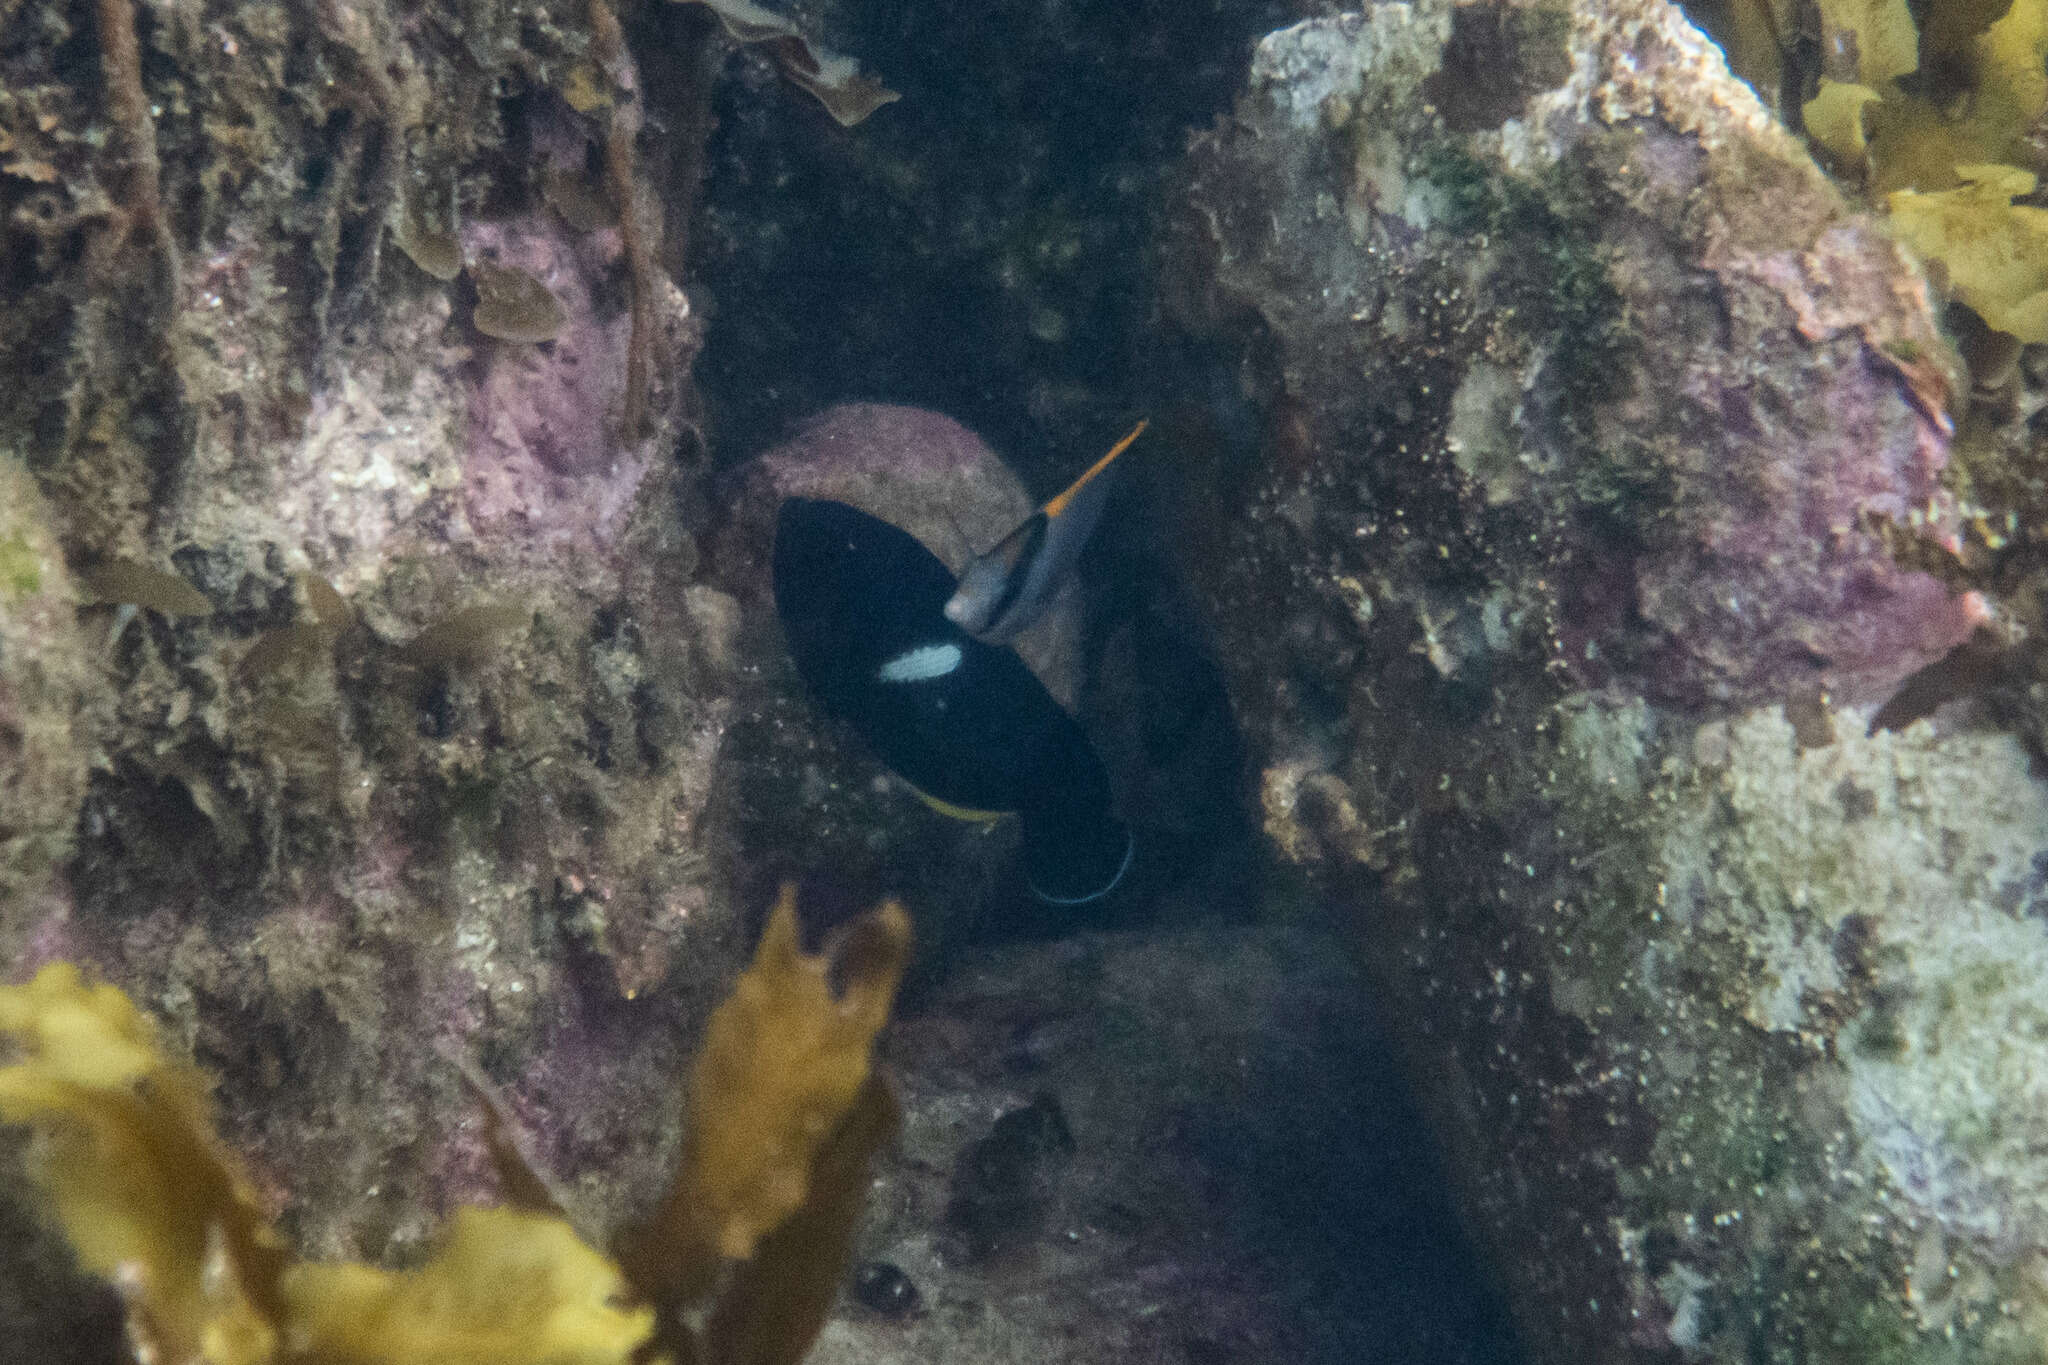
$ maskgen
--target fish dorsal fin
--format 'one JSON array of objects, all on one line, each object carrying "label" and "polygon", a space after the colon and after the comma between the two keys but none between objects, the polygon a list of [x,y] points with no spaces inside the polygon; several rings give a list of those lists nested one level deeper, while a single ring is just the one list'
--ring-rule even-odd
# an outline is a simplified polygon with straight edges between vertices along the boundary
[{"label": "fish dorsal fin", "polygon": [[1077,495],[1127,449],[1148,426],[1149,419],[1139,421],[1134,428],[1063,491],[1047,502],[1041,510],[1048,519],[1055,519],[1062,515]]}]

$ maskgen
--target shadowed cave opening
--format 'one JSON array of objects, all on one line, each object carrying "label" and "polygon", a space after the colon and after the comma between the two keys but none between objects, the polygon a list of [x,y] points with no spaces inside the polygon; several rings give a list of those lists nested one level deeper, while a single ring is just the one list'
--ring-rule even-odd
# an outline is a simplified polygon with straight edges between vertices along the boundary
[{"label": "shadowed cave opening", "polygon": [[[1157,1172],[1206,1183],[1207,1244],[1188,1264],[1233,1265],[1266,1287],[1289,1333],[1218,1317],[1163,1349],[1192,1365],[1254,1359],[1506,1362],[1521,1359],[1488,1275],[1454,1215],[1436,1150],[1340,933],[1266,877],[1236,725],[1196,598],[1180,572],[1189,470],[1239,469],[1264,458],[1266,423],[1234,347],[1172,332],[1159,318],[1152,254],[1187,135],[1228,111],[1257,37],[1296,16],[1263,0],[1030,5],[1021,0],[875,5],[850,1],[811,7],[820,34],[903,96],[863,124],[843,130],[751,53],[725,63],[691,238],[691,293],[710,319],[697,377],[707,399],[712,460],[734,468],[834,402],[871,401],[934,407],[973,428],[1015,469],[1035,499],[1050,495],[1139,416],[1153,420],[1152,439],[1081,563],[1089,603],[1081,715],[1124,790],[1172,788],[1177,808],[1148,829],[1175,870],[1111,924],[1040,923],[1040,942],[955,946],[933,986],[912,996],[895,1060],[905,1073],[914,1134],[920,1105],[940,1105],[948,1053],[933,1037],[983,1033],[990,994],[965,987],[996,963],[1029,977],[1048,960],[1100,963],[1101,949],[1061,940],[1076,930],[1117,929],[1167,981],[1181,976],[1197,1033],[1222,1016],[1203,1003],[1210,981],[1186,955],[1239,951],[1248,935],[1281,934],[1330,993],[1254,1027],[1240,1082],[1179,1106],[1158,1141]],[[1117,1219],[1073,1192],[1123,1166],[1092,1172],[1086,1132],[1065,1164],[1017,1166],[1016,1217],[1073,1215],[1087,1227]],[[1121,1055],[1107,1045],[1033,1054],[1042,1024],[1034,1015],[988,1068],[1023,1090],[1063,1083],[1090,1094],[1085,1068]],[[936,1243],[985,1291],[1037,1272],[959,1252],[960,1227],[934,1212]],[[1099,1043],[1106,991],[1054,988],[1042,1011]],[[1209,1090],[1205,1054],[1150,1046],[1151,1084]],[[917,1241],[913,1220],[896,1219],[891,1234]]]}]

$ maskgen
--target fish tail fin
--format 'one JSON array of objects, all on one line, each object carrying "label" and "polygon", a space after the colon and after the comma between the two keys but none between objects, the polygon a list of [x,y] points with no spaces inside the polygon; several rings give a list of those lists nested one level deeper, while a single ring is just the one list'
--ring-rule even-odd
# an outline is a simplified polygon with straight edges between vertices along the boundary
[{"label": "fish tail fin", "polygon": [[1029,810],[1024,817],[1024,855],[1026,884],[1037,899],[1052,906],[1077,907],[1105,899],[1122,884],[1135,856],[1136,843],[1128,827],[1104,811],[1091,818],[1078,818],[1069,812],[1049,824]]}]

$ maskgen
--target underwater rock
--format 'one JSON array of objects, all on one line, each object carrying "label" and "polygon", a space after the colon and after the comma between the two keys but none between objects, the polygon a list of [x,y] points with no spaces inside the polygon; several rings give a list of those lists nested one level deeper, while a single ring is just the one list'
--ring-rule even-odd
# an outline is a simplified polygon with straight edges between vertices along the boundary
[{"label": "underwater rock", "polygon": [[[1953,499],[1939,482],[1949,438],[1947,374],[1924,283],[1879,229],[1847,208],[1797,143],[1721,70],[1717,51],[1658,8],[1587,13],[1491,6],[1394,10],[1316,22],[1263,43],[1237,123],[1195,148],[1168,271],[1174,315],[1201,330],[1261,319],[1274,345],[1254,362],[1264,400],[1299,425],[1296,466],[1253,490],[1254,516],[1273,536],[1350,537],[1359,553],[1318,575],[1321,593],[1390,607],[1426,626],[1428,658],[1447,677],[1525,641],[1543,643],[1574,682],[1614,685],[1691,707],[1773,701],[1802,686],[1857,700],[1876,697],[1968,636],[1978,609],[1892,557],[1883,526],[1938,543],[1959,525]],[[1402,104],[1470,80],[1532,79],[1567,52],[1604,52],[1623,30],[1657,35],[1650,57],[1625,71],[1605,60],[1464,134]],[[1388,540],[1392,557],[1437,564],[1421,597],[1380,593],[1367,565]],[[1505,73],[1468,67],[1467,31],[1519,15]],[[1505,558],[1484,591],[1457,581],[1476,555]]]},{"label": "underwater rock", "polygon": [[[934,1365],[968,1361],[1061,1365],[1190,1360],[1184,1342],[1220,1342],[1235,1365],[1353,1365],[1368,1361],[1515,1362],[1503,1311],[1450,1212],[1443,1181],[1349,952],[1328,926],[1209,925],[969,950],[937,988],[893,1023],[884,1051],[904,1088],[902,1144],[882,1160],[856,1255],[885,1261],[914,1283],[926,1311],[903,1317],[852,1305],[821,1337],[814,1364]],[[1185,925],[1194,905],[1167,914]],[[970,1240],[991,1254],[966,1256]]]},{"label": "underwater rock", "polygon": [[1039,1236],[1059,1167],[1075,1153],[1075,1143],[1056,1098],[1041,1093],[1028,1104],[1000,1115],[988,1133],[965,1150],[956,1169],[946,1216],[949,1227],[960,1237],[968,1258],[980,1261],[1018,1253]]},{"label": "underwater rock", "polygon": [[1169,317],[1230,353],[1267,419],[1258,463],[1217,463],[1188,489],[1186,566],[1208,596],[1272,847],[1351,922],[1423,1089],[1466,1211],[1503,1272],[1525,1342],[1546,1362],[1988,1360],[2037,1355],[2048,1334],[2048,1163],[2008,1135],[2037,1130],[2048,1066],[2048,944],[2040,921],[2048,794],[2019,743],[1971,712],[1867,736],[1869,718],[1901,680],[1958,644],[1999,603],[1953,592],[1929,572],[1955,547],[1956,500],[1944,486],[1952,367],[1915,268],[1840,196],[1675,8],[1632,0],[1565,6],[1425,1],[1312,20],[1263,39],[1235,115],[1195,141],[1165,247]]},{"label": "underwater rock", "polygon": [[[634,495],[659,448],[652,443],[619,441],[625,367],[631,331],[630,314],[605,299],[623,260],[616,230],[579,235],[568,233],[544,210],[513,220],[468,224],[462,236],[470,259],[520,276],[551,294],[558,320],[536,319],[539,326],[552,326],[546,346],[483,343],[479,355],[480,377],[469,414],[463,469],[463,510],[470,528],[481,536],[547,541],[567,538],[595,550],[610,543],[630,511]],[[676,372],[669,358],[695,351],[697,324],[681,291],[667,285],[658,309],[666,332],[657,374],[666,377]],[[660,400],[673,402],[674,384]]]},{"label": "underwater rock", "polygon": [[[567,109],[552,83],[590,68],[597,5],[464,0],[432,15],[367,6],[224,6],[196,25],[123,4],[139,18],[141,102],[113,132],[92,15],[40,10],[7,32],[0,142],[55,169],[54,182],[0,176],[1,451],[28,466],[47,512],[35,512],[0,478],[0,579],[0,675],[0,748],[22,726],[0,798],[0,957],[11,980],[58,954],[83,960],[162,1014],[170,1036],[218,1077],[223,1126],[300,1253],[382,1261],[420,1253],[438,1210],[494,1184],[449,1051],[476,1062],[533,1132],[539,1156],[613,1212],[650,1178],[679,1120],[644,1098],[665,1093],[744,940],[713,783],[738,661],[730,600],[698,581],[690,380],[697,325],[678,290],[636,291],[615,225],[581,231],[545,211],[532,187],[560,149],[579,170],[606,146],[606,125]],[[471,328],[468,286],[414,268],[386,239],[402,214],[424,206],[467,255],[541,278],[565,309],[562,331],[544,344],[501,343]],[[65,566],[142,565],[208,606],[116,583],[75,619]],[[645,436],[620,431],[636,311],[651,375]],[[130,153],[154,141],[151,206]],[[55,866],[62,894],[28,894]]]},{"label": "underwater rock", "polygon": [[82,614],[43,500],[26,468],[18,460],[0,455],[0,962],[15,961],[30,949],[23,934],[71,853],[92,754],[93,721],[109,700],[91,652],[122,607]]}]

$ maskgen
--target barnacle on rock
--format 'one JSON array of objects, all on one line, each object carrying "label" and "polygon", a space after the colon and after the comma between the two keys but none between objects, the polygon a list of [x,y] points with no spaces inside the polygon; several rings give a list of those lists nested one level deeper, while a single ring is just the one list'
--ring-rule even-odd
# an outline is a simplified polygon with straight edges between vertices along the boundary
[{"label": "barnacle on rock", "polygon": [[[0,989],[0,1034],[14,1041],[19,1059],[0,1070],[0,1118],[36,1129],[31,1171],[85,1269],[118,1281],[139,1358],[224,1365],[391,1365],[430,1360],[452,1365],[795,1365],[822,1325],[843,1272],[872,1154],[896,1129],[896,1100],[869,1062],[874,1036],[887,1017],[910,943],[907,915],[891,902],[848,926],[836,959],[801,951],[792,889],[784,889],[752,964],[714,1018],[695,1072],[683,1165],[659,1213],[615,1259],[581,1238],[550,1183],[532,1169],[503,1111],[473,1077],[486,1102],[488,1142],[515,1208],[457,1210],[432,1258],[412,1271],[294,1260],[256,1202],[236,1160],[214,1136],[204,1076],[166,1053],[151,1022],[114,986],[87,984],[72,964],[54,963],[25,985]],[[701,1336],[681,1315],[691,1305],[706,1309]],[[722,1266],[744,1260],[713,1296]]]}]

